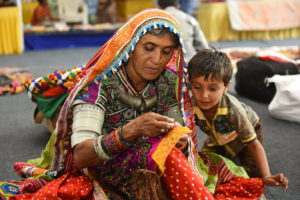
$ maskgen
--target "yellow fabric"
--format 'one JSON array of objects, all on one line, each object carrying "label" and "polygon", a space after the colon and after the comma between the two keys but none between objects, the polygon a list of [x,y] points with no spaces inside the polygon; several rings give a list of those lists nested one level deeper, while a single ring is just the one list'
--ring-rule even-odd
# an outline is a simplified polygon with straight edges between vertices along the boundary
[{"label": "yellow fabric", "polygon": [[191,131],[189,128],[185,127],[175,127],[162,139],[152,155],[152,159],[155,161],[159,168],[162,173],[164,172],[165,168],[165,163],[166,159],[170,153],[173,147],[174,147],[181,137],[187,134],[191,133]]},{"label": "yellow fabric", "polygon": [[22,6],[23,22],[25,24],[29,24],[31,23],[31,19],[33,15],[35,9],[38,5],[38,4],[37,0],[36,2],[22,2]]},{"label": "yellow fabric", "polygon": [[123,0],[119,1],[116,1],[116,7],[117,13],[119,20],[124,21],[126,21],[134,15],[145,9],[154,7],[154,3],[153,0]]},{"label": "yellow fabric", "polygon": [[216,41],[229,40],[251,40],[255,39],[260,40],[280,39],[289,38],[296,38],[300,37],[300,27],[295,28],[278,30],[274,31],[235,31],[231,29],[228,12],[227,6],[226,2],[215,2],[213,3],[202,3],[199,11],[198,18],[201,27],[208,41],[212,42]]},{"label": "yellow fabric", "polygon": [[17,7],[4,7],[0,8],[0,54],[14,54],[18,53],[19,54],[23,52],[22,38],[20,19]]}]

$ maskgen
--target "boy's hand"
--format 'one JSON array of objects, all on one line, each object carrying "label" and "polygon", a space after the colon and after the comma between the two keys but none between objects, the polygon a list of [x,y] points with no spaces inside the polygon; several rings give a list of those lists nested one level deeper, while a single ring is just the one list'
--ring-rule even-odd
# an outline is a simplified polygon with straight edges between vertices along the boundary
[{"label": "boy's hand", "polygon": [[285,192],[288,188],[288,181],[287,177],[286,177],[282,174],[281,173],[279,174],[273,175],[262,178],[264,184],[268,186],[280,186]]},{"label": "boy's hand", "polygon": [[181,138],[180,139],[177,143],[176,146],[179,150],[183,152],[187,146],[187,142],[188,140],[186,136],[184,136]]}]

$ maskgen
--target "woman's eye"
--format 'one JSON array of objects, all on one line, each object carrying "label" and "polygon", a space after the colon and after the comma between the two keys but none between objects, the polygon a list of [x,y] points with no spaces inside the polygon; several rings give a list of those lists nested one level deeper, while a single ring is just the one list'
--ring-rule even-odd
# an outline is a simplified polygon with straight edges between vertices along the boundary
[{"label": "woman's eye", "polygon": [[147,51],[153,51],[153,49],[155,48],[146,46],[143,48]]},{"label": "woman's eye", "polygon": [[163,52],[165,55],[169,55],[172,51],[174,49],[169,48],[171,49],[167,49],[163,50]]}]

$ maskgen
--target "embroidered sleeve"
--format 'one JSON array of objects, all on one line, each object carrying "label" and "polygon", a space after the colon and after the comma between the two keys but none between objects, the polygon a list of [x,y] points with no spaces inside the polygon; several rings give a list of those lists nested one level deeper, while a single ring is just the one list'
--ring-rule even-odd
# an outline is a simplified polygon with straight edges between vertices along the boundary
[{"label": "embroidered sleeve", "polygon": [[80,91],[76,98],[78,101],[78,99],[88,103],[95,104],[101,108],[105,111],[105,105],[107,101],[107,93],[104,88],[104,84],[99,82],[100,81],[95,80],[95,81],[91,83]]}]

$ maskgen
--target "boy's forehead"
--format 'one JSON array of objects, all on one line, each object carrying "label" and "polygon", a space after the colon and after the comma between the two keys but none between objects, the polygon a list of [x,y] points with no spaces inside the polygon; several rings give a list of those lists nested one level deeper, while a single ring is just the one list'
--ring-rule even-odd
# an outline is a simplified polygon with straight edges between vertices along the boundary
[{"label": "boy's forehead", "polygon": [[205,75],[193,76],[190,78],[190,82],[206,83],[213,84],[218,84],[223,83],[223,80],[222,79],[217,77],[218,76],[214,76],[211,74],[209,75]]},{"label": "boy's forehead", "polygon": [[218,83],[223,82],[222,78],[219,76],[215,76],[212,74],[208,74],[206,75],[198,75],[192,76],[190,77],[190,81],[200,81],[205,82]]}]

